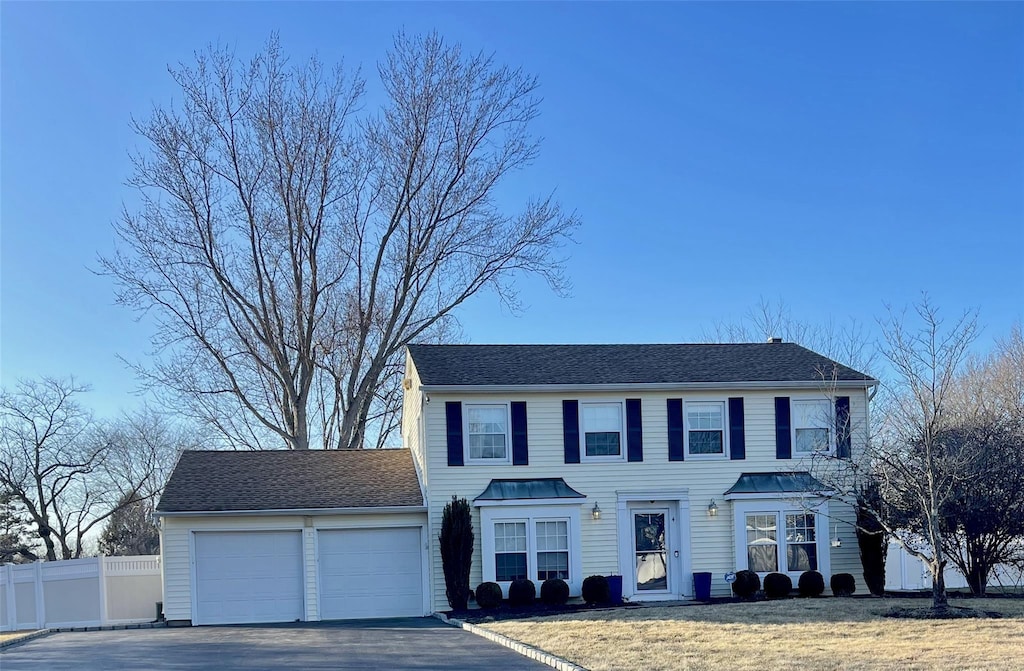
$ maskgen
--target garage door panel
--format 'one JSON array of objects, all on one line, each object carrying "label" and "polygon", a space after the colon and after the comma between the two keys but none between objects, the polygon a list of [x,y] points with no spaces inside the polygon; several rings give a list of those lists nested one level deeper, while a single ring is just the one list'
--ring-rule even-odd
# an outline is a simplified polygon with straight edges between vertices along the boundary
[{"label": "garage door panel", "polygon": [[423,615],[422,553],[420,547],[420,530],[416,528],[378,529],[324,530],[319,533],[320,608],[322,619],[346,619],[380,617],[417,616]]},{"label": "garage door panel", "polygon": [[301,532],[295,531],[232,531],[228,532],[196,532],[194,539],[196,571],[196,601],[193,618],[196,624],[224,624],[295,621],[303,618],[304,612]]}]

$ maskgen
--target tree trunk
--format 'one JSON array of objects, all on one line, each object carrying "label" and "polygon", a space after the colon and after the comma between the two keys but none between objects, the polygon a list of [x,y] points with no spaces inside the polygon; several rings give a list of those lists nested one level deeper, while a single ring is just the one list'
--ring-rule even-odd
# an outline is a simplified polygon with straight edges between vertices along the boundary
[{"label": "tree trunk", "polygon": [[948,599],[944,579],[944,566],[939,555],[933,559],[933,582],[932,593],[933,603],[932,610],[943,611],[948,609]]},{"label": "tree trunk", "polygon": [[977,563],[972,563],[968,573],[967,580],[973,596],[984,597],[986,592],[988,573],[987,567]]}]

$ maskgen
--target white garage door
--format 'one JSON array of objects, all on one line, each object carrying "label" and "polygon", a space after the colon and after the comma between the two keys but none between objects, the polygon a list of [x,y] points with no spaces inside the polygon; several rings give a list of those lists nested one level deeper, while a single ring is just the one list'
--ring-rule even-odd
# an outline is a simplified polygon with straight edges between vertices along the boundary
[{"label": "white garage door", "polygon": [[290,622],[303,619],[303,581],[301,531],[239,531],[235,532],[195,532],[194,537],[195,559],[195,587],[196,601],[193,614],[194,624],[229,624],[279,622]]},{"label": "white garage door", "polygon": [[320,530],[318,541],[320,585],[320,614],[322,619],[346,619],[386,617],[420,616],[424,615],[422,576],[422,559],[420,529],[415,528],[332,530]]}]

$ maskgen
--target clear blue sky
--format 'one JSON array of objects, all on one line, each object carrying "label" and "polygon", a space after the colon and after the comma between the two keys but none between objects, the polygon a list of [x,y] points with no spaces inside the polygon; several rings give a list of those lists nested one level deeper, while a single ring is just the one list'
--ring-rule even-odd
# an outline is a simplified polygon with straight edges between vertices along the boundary
[{"label": "clear blue sky", "polygon": [[801,320],[855,317],[868,323],[884,312],[883,303],[907,304],[925,290],[949,313],[978,306],[990,340],[1024,317],[1024,3],[633,4],[143,3],[138,4],[4,3],[2,11],[2,291],[0,381],[7,385],[20,376],[73,374],[95,385],[90,403],[103,413],[132,403],[133,378],[115,357],[146,358],[149,329],[115,304],[110,280],[91,274],[97,255],[113,249],[111,223],[127,201],[128,151],[138,144],[127,123],[176,94],[165,69],[213,41],[233,45],[241,55],[254,53],[275,30],[294,59],[316,52],[325,60],[361,64],[371,77],[395,30],[432,31],[538,75],[545,101],[535,131],[545,138],[541,158],[508,191],[557,194],[584,222],[568,264],[574,295],[560,300],[535,280],[520,284],[527,311],[509,316],[489,294],[472,301],[459,316],[472,342],[682,342],[696,340],[713,322],[737,318],[762,297],[785,300]]}]

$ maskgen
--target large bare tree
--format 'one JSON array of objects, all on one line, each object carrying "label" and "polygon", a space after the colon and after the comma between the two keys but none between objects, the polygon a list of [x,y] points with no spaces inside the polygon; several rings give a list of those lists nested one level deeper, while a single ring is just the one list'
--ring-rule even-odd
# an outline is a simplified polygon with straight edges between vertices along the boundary
[{"label": "large bare tree", "polygon": [[99,426],[77,400],[88,388],[70,379],[43,378],[22,381],[13,389],[0,392],[0,488],[24,510],[34,527],[47,560],[79,558],[84,551],[87,535],[127,502],[152,496],[151,483],[155,473],[156,454],[151,450],[127,449],[127,445],[111,442],[111,436]]},{"label": "large bare tree", "polygon": [[315,58],[292,67],[274,39],[248,64],[221,48],[197,56],[196,65],[170,69],[183,95],[179,108],[161,107],[134,126],[148,146],[136,159],[131,184],[139,190],[142,206],[125,212],[117,228],[121,248],[102,265],[119,283],[118,301],[156,317],[156,364],[144,370],[150,380],[185,403],[188,411],[215,426],[233,446],[362,447],[368,430],[380,441],[393,424],[406,343],[441,338],[453,325],[456,307],[486,288],[515,306],[514,278],[521,273],[539,274],[558,292],[566,287],[556,250],[578,223],[549,196],[516,205],[498,191],[509,176],[531,164],[539,146],[528,130],[538,111],[537,80],[481,54],[467,54],[436,36],[400,36],[378,67],[382,105],[365,109],[363,79],[341,67],[327,69]]}]

